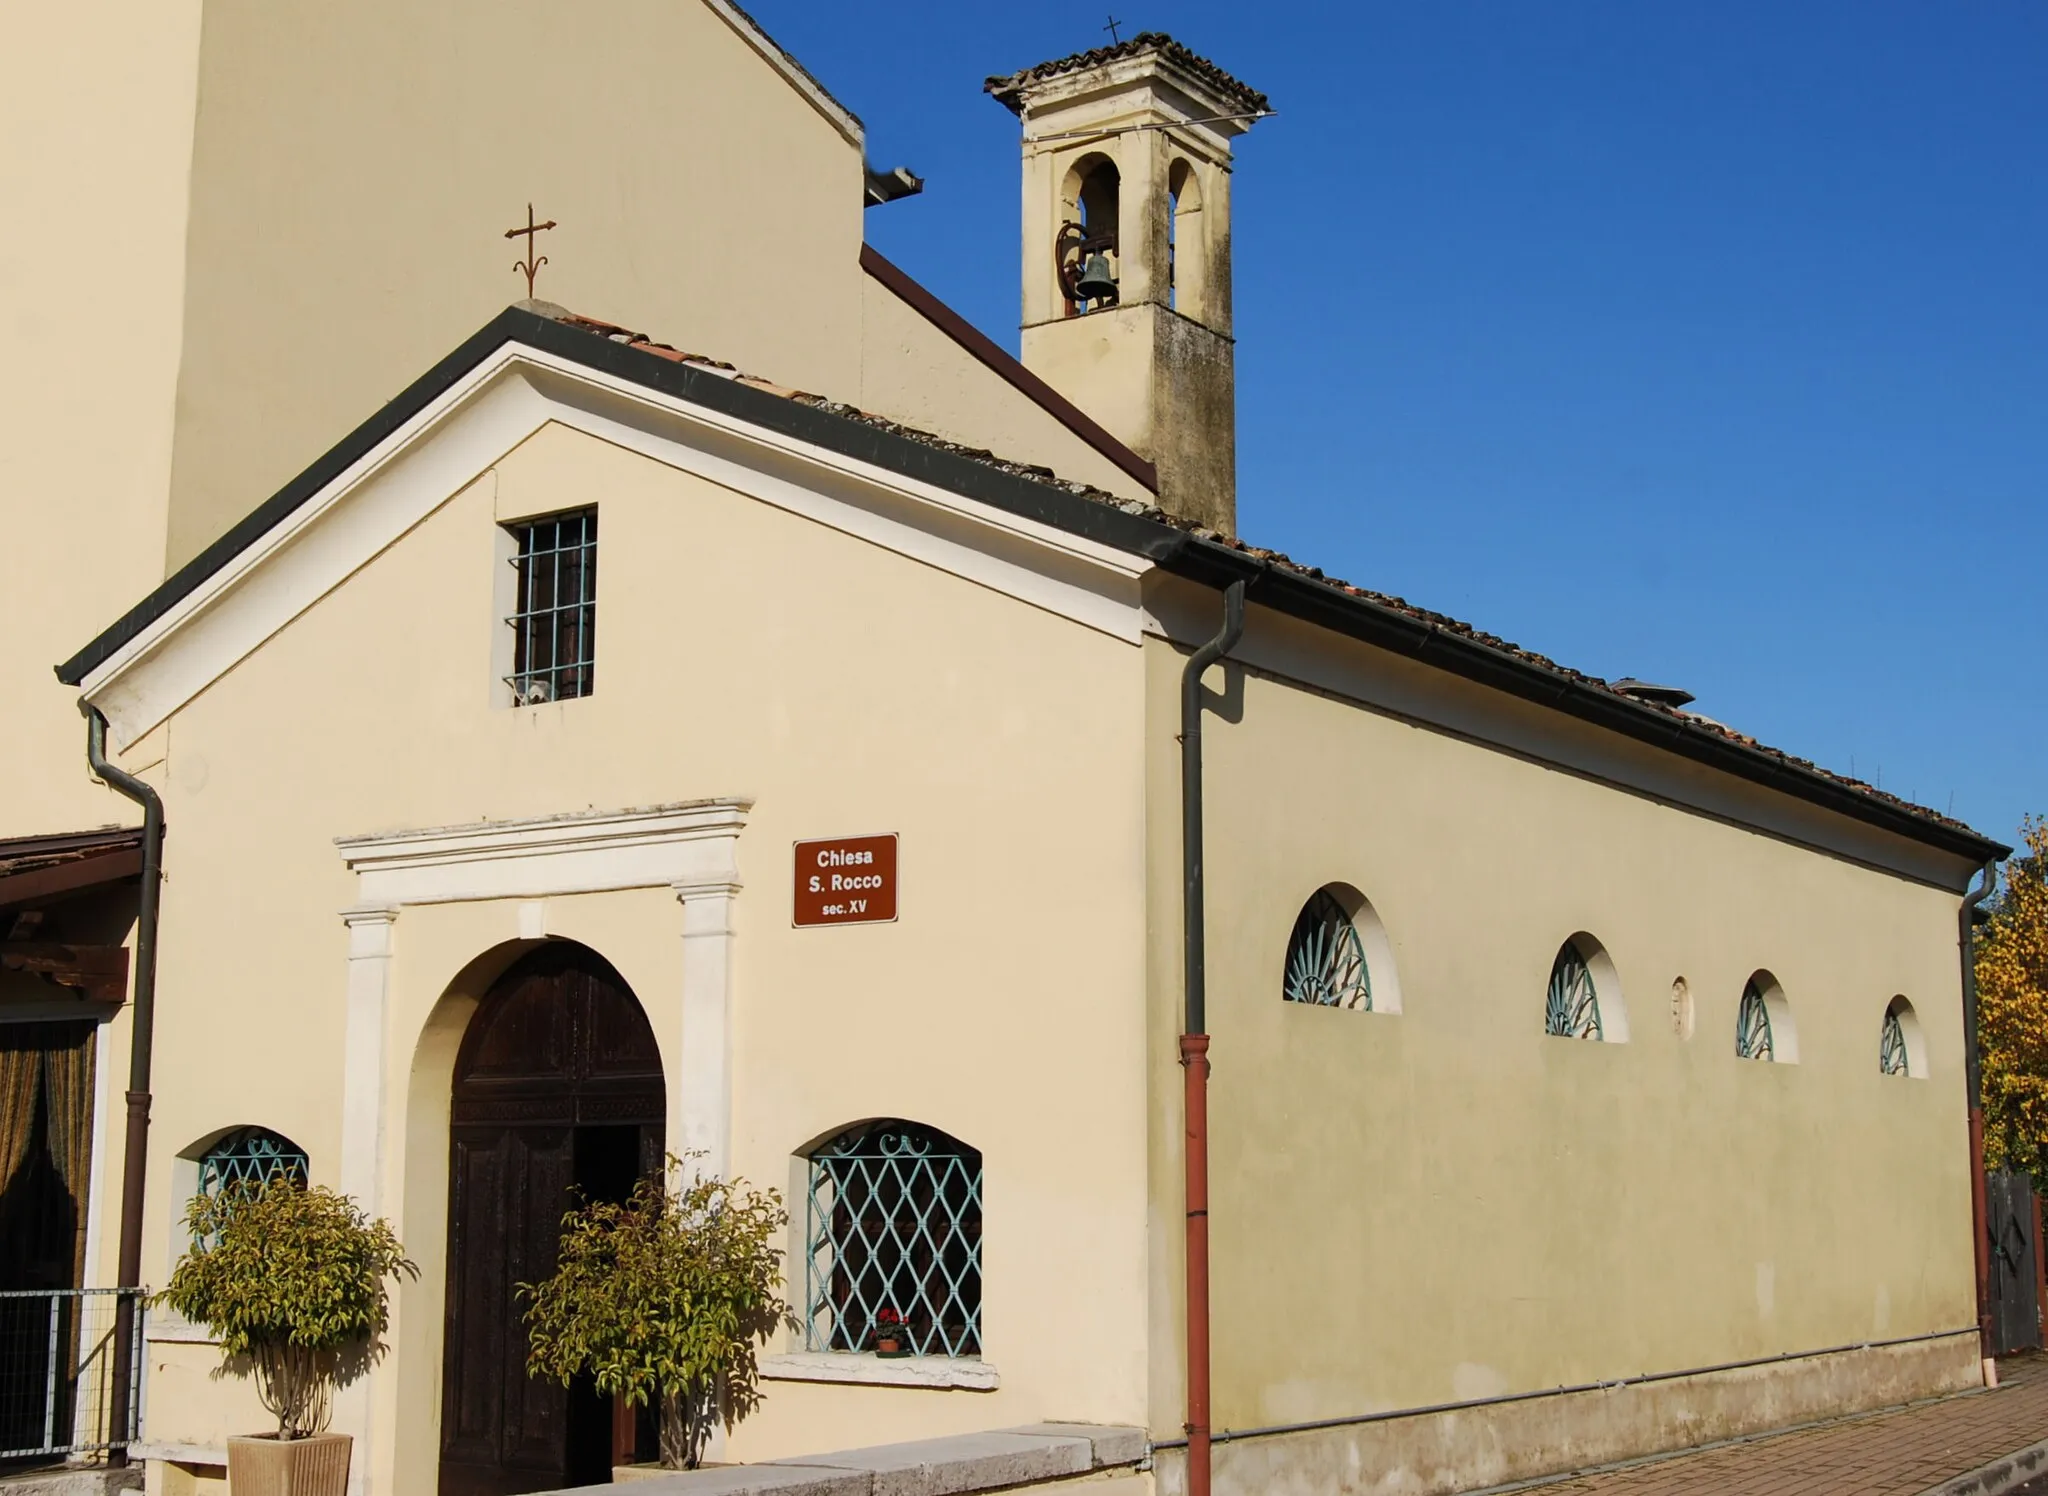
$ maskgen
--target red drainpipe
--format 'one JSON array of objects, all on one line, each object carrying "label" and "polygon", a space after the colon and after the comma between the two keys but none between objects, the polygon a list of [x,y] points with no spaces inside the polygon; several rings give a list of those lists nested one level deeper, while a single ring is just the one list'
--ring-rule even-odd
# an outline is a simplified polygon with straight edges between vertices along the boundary
[{"label": "red drainpipe", "polygon": [[1201,676],[1237,643],[1243,629],[1245,582],[1232,582],[1225,592],[1225,620],[1221,632],[1190,657],[1182,674],[1182,773],[1185,1007],[1179,1051],[1184,1074],[1186,1369],[1189,1496],[1210,1496],[1211,1474],[1207,1084],[1210,1072],[1206,1026],[1201,724]]}]

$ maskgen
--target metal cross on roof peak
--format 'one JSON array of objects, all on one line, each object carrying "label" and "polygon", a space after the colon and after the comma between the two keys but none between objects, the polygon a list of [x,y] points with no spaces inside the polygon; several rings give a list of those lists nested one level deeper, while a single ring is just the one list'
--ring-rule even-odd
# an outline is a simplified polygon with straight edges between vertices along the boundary
[{"label": "metal cross on roof peak", "polygon": [[549,262],[545,254],[536,258],[534,252],[535,243],[534,236],[540,232],[552,229],[557,226],[553,219],[543,223],[535,223],[533,206],[529,201],[527,225],[506,230],[503,237],[510,239],[524,236],[527,241],[525,258],[515,262],[514,270],[525,274],[528,284],[528,300],[532,299],[535,279],[540,266]]},{"label": "metal cross on roof peak", "polygon": [[1120,44],[1119,28],[1122,22],[1111,13],[1107,15],[1108,23],[1103,29],[1111,35],[1113,45]]}]

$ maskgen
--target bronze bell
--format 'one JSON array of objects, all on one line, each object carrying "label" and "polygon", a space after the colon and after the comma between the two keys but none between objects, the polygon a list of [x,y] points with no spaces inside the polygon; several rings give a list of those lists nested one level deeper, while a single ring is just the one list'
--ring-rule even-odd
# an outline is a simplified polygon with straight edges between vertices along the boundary
[{"label": "bronze bell", "polygon": [[1098,251],[1086,256],[1081,275],[1075,285],[1076,299],[1105,304],[1115,304],[1118,299],[1117,287],[1107,255]]}]

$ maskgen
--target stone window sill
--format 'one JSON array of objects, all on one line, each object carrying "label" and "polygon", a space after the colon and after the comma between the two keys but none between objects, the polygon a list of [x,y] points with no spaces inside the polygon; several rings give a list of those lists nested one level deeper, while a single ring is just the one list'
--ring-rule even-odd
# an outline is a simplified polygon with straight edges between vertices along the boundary
[{"label": "stone window sill", "polygon": [[218,1340],[206,1326],[192,1324],[174,1311],[158,1306],[147,1311],[145,1326],[145,1339],[152,1343],[184,1343],[204,1345],[218,1345]]},{"label": "stone window sill", "polygon": [[934,1357],[879,1358],[872,1353],[796,1352],[761,1357],[758,1365],[763,1379],[988,1391],[999,1388],[998,1369],[983,1360]]}]

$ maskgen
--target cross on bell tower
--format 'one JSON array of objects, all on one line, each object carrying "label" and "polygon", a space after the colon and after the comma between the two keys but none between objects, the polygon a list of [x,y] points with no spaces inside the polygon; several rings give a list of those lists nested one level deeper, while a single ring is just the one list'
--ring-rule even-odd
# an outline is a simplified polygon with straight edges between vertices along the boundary
[{"label": "cross on bell tower", "polygon": [[1142,32],[1113,46],[987,80],[984,88],[1021,119],[1024,181],[1022,361],[1158,468],[1161,507],[1224,533],[1235,531],[1234,371],[1230,290],[1230,188],[1233,140],[1270,112],[1265,97],[1162,33]]}]

